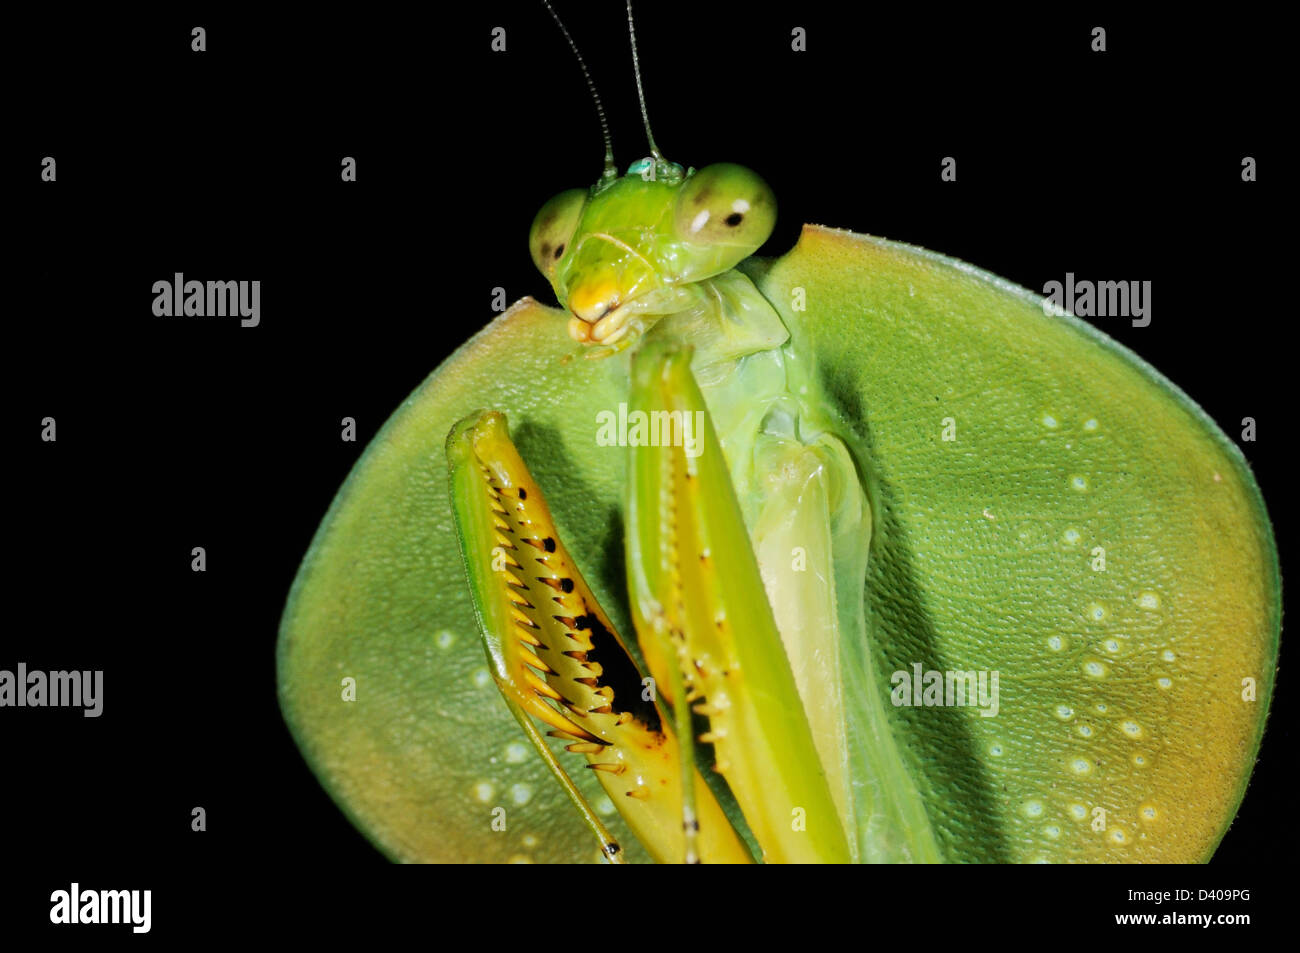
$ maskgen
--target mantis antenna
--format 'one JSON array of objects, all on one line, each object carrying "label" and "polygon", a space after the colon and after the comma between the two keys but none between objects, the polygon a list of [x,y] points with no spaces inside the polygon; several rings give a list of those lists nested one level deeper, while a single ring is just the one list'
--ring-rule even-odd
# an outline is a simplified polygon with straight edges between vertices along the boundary
[{"label": "mantis antenna", "polygon": [[[613,158],[612,142],[605,113],[596,88],[583,58],[573,38],[548,0],[542,0],[544,5],[564,35],[578,62],[596,107],[605,147],[604,168],[602,175],[602,182],[608,182],[618,177],[617,167]],[[644,115],[644,100],[642,106]],[[638,87],[640,82],[638,73]]]},{"label": "mantis antenna", "polygon": [[628,25],[632,56],[638,96],[645,130],[651,153],[657,164],[664,162],[664,158],[658,149],[651,132],[639,65],[631,0],[627,0]]}]

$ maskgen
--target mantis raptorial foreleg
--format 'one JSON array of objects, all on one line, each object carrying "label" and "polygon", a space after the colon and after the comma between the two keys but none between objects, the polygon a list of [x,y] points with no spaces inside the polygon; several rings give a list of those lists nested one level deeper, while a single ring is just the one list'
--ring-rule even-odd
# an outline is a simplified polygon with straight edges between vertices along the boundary
[{"label": "mantis raptorial foreleg", "polygon": [[[552,725],[552,735],[571,741],[566,750],[583,755],[635,834],[657,861],[686,860],[688,845],[682,826],[682,777],[692,778],[700,832],[695,839],[699,859],[715,862],[749,862],[750,856],[696,769],[683,774],[676,737],[654,698],[643,695],[640,671],[565,548],[541,492],[509,438],[505,417],[489,411],[460,421],[448,438],[452,501],[464,560],[491,670],[505,701],[523,724],[531,716]],[[551,767],[610,857],[612,840],[530,722],[525,727],[531,741]]]},{"label": "mantis raptorial foreleg", "polygon": [[[603,856],[611,863],[623,864],[623,848],[605,826],[546,744],[539,730],[519,702],[518,695],[496,675],[495,680],[512,714],[519,723],[530,743],[546,764],[597,839]],[[563,737],[560,732],[552,730],[549,734],[555,737]]]},{"label": "mantis raptorial foreleg", "polygon": [[639,632],[667,617],[666,629],[681,641],[675,658],[647,651],[647,663],[662,682],[668,665],[679,665],[690,700],[701,701],[694,710],[709,717],[710,731],[700,740],[713,743],[719,772],[726,778],[768,861],[849,861],[847,841],[764,588],[725,460],[702,396],[690,369],[691,351],[661,341],[647,342],[633,359],[630,413],[642,413],[654,438],[631,449],[626,548],[631,610]]}]

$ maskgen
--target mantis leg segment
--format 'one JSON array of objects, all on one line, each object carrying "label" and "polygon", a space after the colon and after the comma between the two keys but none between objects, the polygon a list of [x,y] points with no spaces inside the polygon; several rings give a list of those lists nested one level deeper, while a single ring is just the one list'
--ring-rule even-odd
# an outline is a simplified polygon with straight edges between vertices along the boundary
[{"label": "mantis leg segment", "polygon": [[511,697],[511,690],[498,683],[508,707],[520,725],[530,742],[559,782],[570,800],[582,815],[585,822],[597,839],[602,853],[609,863],[623,864],[622,847],[601,821],[572,780],[559,763],[550,749],[536,726],[516,699]]},{"label": "mantis leg segment", "polygon": [[708,862],[749,862],[750,856],[698,772],[683,773],[676,736],[652,693],[644,692],[641,672],[566,549],[542,493],[509,438],[506,420],[499,412],[484,412],[465,419],[453,428],[447,444],[452,500],[463,560],[490,667],[499,690],[520,723],[602,843],[606,857],[613,842],[549,750],[529,716],[548,723],[556,736],[572,741],[565,750],[582,755],[633,832],[656,861],[680,861],[687,857],[688,842],[681,824],[682,778],[692,778],[698,817],[698,837],[691,831],[698,859]]},{"label": "mantis leg segment", "polygon": [[[686,690],[681,667],[684,657],[682,634],[672,628],[668,616],[660,612],[651,622],[651,636],[657,644],[659,653],[674,660],[661,674],[667,679],[668,691],[661,693],[673,706],[674,729],[679,740],[679,770],[683,778],[695,772],[695,759],[690,700]],[[698,836],[699,826],[696,793],[693,785],[683,785],[681,821],[684,838],[684,863],[699,863]]]},{"label": "mantis leg segment", "polygon": [[[631,413],[644,414],[650,437],[631,448],[627,515],[627,563],[632,614],[639,633],[665,628],[680,634],[686,665],[667,652],[646,650],[647,663],[658,680],[673,685],[666,666],[679,665],[688,699],[701,701],[695,710],[709,718],[710,730],[699,739],[714,746],[717,770],[725,776],[768,862],[846,862],[852,859],[841,817],[827,779],[764,587],[723,454],[702,396],[690,369],[690,351],[658,340],[646,343],[633,359]],[[642,638],[643,646],[661,641]]]}]

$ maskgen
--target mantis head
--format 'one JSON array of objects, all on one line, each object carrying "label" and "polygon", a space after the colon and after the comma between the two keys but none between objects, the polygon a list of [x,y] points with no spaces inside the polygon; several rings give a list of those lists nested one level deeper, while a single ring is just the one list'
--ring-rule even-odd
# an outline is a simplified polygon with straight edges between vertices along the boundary
[{"label": "mantis head", "polygon": [[718,163],[684,173],[678,165],[646,159],[632,165],[627,174],[590,190],[574,189],[560,193],[544,205],[533,222],[529,240],[533,261],[551,284],[562,306],[570,312],[569,333],[578,342],[622,348],[634,343],[656,318],[688,309],[706,290],[704,282],[731,269],[762,245],[774,228],[776,209],[773,191],[755,172],[736,164]]}]

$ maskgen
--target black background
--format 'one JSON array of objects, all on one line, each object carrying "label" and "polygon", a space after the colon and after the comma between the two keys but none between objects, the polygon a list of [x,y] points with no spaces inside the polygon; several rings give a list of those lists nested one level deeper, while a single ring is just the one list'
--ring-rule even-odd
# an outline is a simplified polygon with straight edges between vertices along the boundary
[{"label": "black background", "polygon": [[[7,279],[5,421],[11,479],[10,618],[0,639],[0,667],[105,670],[105,715],[85,720],[78,711],[5,709],[0,724],[5,858],[32,872],[7,919],[37,926],[48,917],[48,893],[73,881],[154,887],[156,924],[210,916],[207,900],[177,897],[177,884],[238,884],[251,894],[362,890],[383,861],[335,808],[301,761],[277,711],[272,657],[279,614],[299,560],[340,482],[385,418],[453,348],[489,320],[492,288],[552,299],[527,256],[527,226],[548,196],[598,177],[602,153],[594,110],[574,58],[540,4],[518,2],[397,15],[374,11],[262,19],[198,9],[139,19],[58,15],[8,24],[11,115],[4,153],[8,230],[19,252]],[[763,254],[788,250],[804,221],[855,229],[936,249],[1035,289],[1064,275],[1153,281],[1152,325],[1094,319],[1189,393],[1235,439],[1246,415],[1258,420],[1258,442],[1243,444],[1271,510],[1284,567],[1290,564],[1289,258],[1272,238],[1292,207],[1279,135],[1295,118],[1283,101],[1276,25],[1223,13],[1216,22],[1144,22],[1113,10],[996,15],[807,2],[766,10],[712,2],[639,10],[638,36],[654,134],[668,158],[695,167],[726,159],[755,167],[779,196],[780,222]],[[1293,719],[1283,678],[1259,764],[1239,817],[1216,855],[1217,885],[1238,886],[1296,848],[1292,825],[1280,824]],[[559,3],[602,93],[620,167],[646,153],[620,3]],[[178,271],[194,277],[262,280],[262,323],[153,317],[151,284]],[[1103,877],[1099,891],[1178,884],[1167,874]],[[338,440],[341,417],[357,418],[358,443]],[[39,420],[57,417],[58,443],[40,442]],[[58,158],[58,183],[39,181],[44,155]],[[1092,26],[1108,28],[1108,52],[1090,52]],[[341,157],[357,158],[358,183],[340,182]],[[958,182],[940,182],[941,157],[957,157]],[[208,572],[190,572],[191,547],[207,547]],[[1244,155],[1258,159],[1259,182],[1240,181]],[[792,27],[808,29],[808,52],[790,51]],[[492,27],[507,28],[507,53],[490,51]],[[207,28],[207,53],[189,49],[194,25]],[[194,805],[207,809],[208,831],[189,830]]]}]

